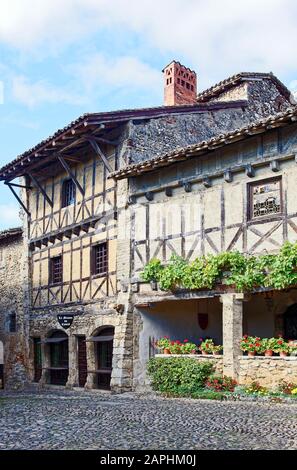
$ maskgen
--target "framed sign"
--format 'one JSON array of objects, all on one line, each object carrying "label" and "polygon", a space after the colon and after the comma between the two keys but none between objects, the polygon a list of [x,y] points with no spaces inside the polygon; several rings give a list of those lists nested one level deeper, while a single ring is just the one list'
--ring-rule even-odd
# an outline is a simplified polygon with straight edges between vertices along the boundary
[{"label": "framed sign", "polygon": [[57,315],[57,319],[62,328],[66,329],[70,328],[73,322],[74,316],[73,314],[59,314],[61,315]]}]

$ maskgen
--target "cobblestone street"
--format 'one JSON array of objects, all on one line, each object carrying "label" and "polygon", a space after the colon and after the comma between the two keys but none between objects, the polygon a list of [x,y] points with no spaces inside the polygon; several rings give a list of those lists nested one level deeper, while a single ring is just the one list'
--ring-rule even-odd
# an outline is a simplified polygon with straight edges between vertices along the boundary
[{"label": "cobblestone street", "polygon": [[222,402],[205,400],[167,399],[158,397],[132,394],[114,395],[102,392],[64,391],[50,391],[10,394],[0,394],[0,449],[162,449],[291,449],[297,449],[297,404],[271,404],[251,402]]}]

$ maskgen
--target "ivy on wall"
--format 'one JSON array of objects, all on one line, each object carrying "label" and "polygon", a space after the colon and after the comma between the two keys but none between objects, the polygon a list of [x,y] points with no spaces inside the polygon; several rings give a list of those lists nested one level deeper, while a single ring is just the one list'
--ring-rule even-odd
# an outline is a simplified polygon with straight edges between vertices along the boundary
[{"label": "ivy on wall", "polygon": [[167,264],[162,264],[160,260],[156,259],[152,259],[145,267],[141,275],[142,279],[147,282],[158,282],[161,289],[166,291],[181,288],[192,290],[197,289],[213,289],[216,285],[221,284],[234,287],[237,290],[242,292],[251,290],[258,287],[268,287],[276,289],[283,289],[293,285],[297,284],[297,243],[286,242],[281,248],[278,254],[268,254],[256,256],[251,256],[245,255],[237,251],[231,252],[225,252],[215,255],[209,255],[196,258],[193,262],[189,262],[181,257],[173,254]]}]

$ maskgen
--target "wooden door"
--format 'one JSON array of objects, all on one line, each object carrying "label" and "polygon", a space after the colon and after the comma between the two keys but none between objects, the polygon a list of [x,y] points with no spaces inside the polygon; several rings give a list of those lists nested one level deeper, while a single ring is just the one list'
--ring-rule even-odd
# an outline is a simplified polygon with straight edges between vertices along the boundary
[{"label": "wooden door", "polygon": [[79,386],[83,388],[85,384],[87,379],[87,361],[85,336],[80,336],[77,338],[78,344],[78,378]]}]

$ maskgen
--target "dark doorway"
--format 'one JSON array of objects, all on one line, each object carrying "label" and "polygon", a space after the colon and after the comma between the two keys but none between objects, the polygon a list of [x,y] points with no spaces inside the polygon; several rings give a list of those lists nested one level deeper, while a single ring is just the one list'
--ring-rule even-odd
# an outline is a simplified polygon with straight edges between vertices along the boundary
[{"label": "dark doorway", "polygon": [[112,370],[113,341],[114,333],[114,328],[112,327],[102,329],[97,335],[95,342],[97,365],[97,387],[101,389],[110,389],[110,385]]},{"label": "dark doorway", "polygon": [[297,304],[294,304],[288,308],[284,315],[284,338],[287,340],[297,340]]},{"label": "dark doorway", "polygon": [[86,340],[85,336],[79,336],[77,337],[78,345],[78,378],[79,386],[83,388],[85,384],[87,379],[87,365],[86,344]]},{"label": "dark doorway", "polygon": [[65,332],[59,331],[55,331],[48,340],[50,351],[50,383],[56,385],[66,385],[67,380],[69,371],[68,360],[68,337]]},{"label": "dark doorway", "polygon": [[34,382],[38,382],[41,378],[42,372],[42,365],[41,346],[41,342],[40,338],[33,338],[34,346]]}]

